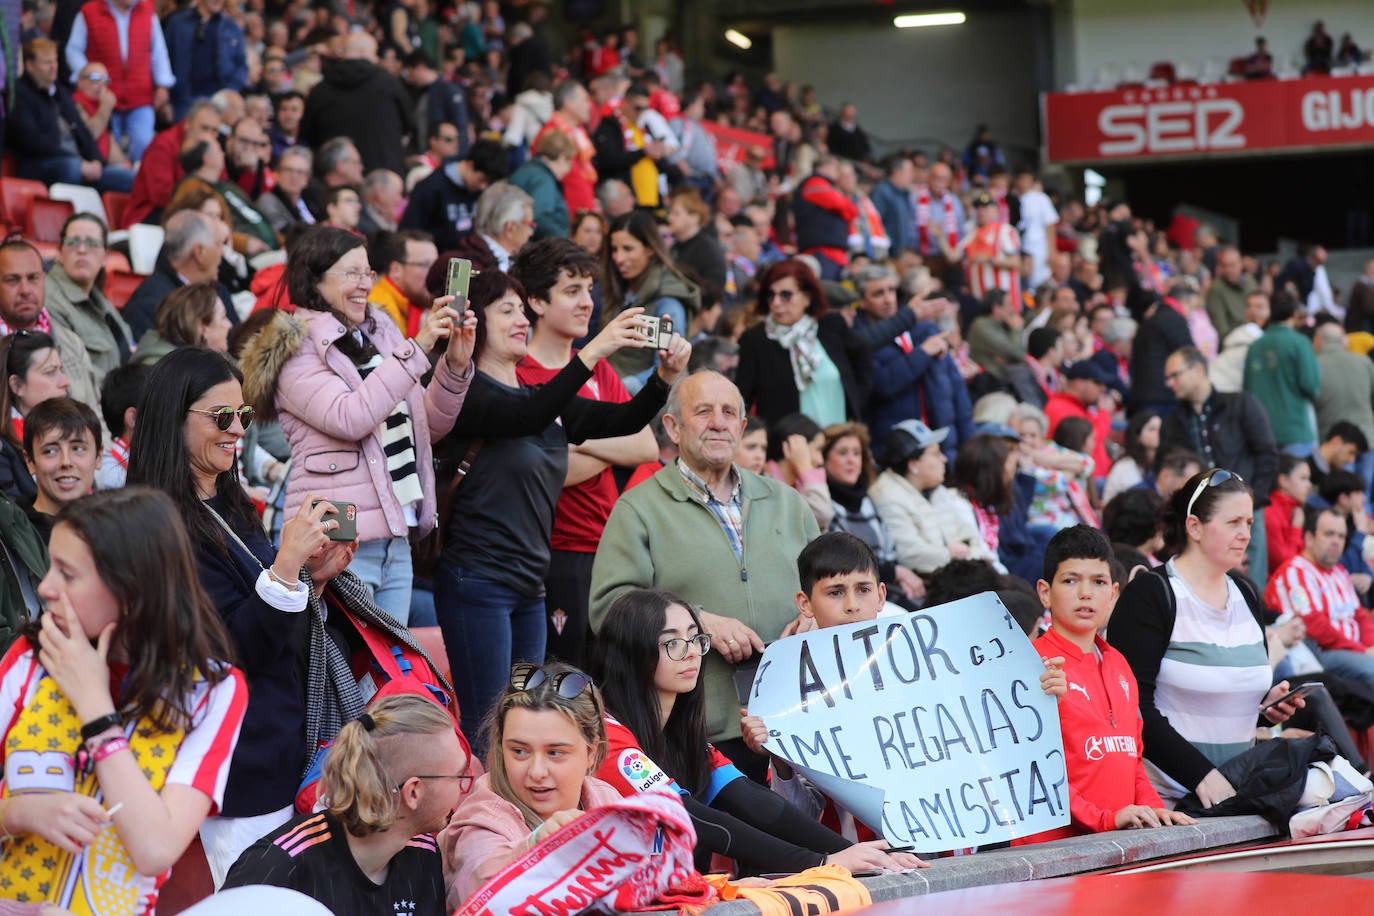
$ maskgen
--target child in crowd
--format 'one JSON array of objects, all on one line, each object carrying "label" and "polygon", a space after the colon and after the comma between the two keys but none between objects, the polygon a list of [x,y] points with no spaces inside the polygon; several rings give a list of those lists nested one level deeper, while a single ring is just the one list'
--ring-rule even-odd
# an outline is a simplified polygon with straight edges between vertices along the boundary
[{"label": "child in crowd", "polygon": [[82,402],[67,398],[51,398],[38,404],[29,414],[24,425],[25,464],[38,489],[33,501],[23,500],[20,505],[32,525],[46,541],[50,533],[54,517],[62,507],[91,493],[100,452],[101,438],[100,422],[91,408]]},{"label": "child in crowd", "polygon": [[[879,579],[877,559],[870,547],[859,538],[844,532],[829,532],[815,539],[802,550],[797,559],[800,587],[794,599],[802,618],[813,623],[816,629],[875,620],[886,603],[886,588]],[[773,789],[849,839],[872,840],[877,833],[823,793],[781,759],[773,757]],[[754,753],[765,754],[768,730],[763,720],[741,709],[741,730],[746,744]],[[1040,685],[1047,695],[1063,696],[1067,688],[1062,666],[1064,658],[1046,658]]]},{"label": "child in crowd", "polygon": [[1048,841],[1081,834],[1119,829],[1194,824],[1194,819],[1164,807],[1143,766],[1143,729],[1136,681],[1127,660],[1098,634],[1107,624],[1121,587],[1111,574],[1112,547],[1101,532],[1080,524],[1060,531],[1049,541],[1044,558],[1044,577],[1038,581],[1038,595],[1052,617],[1051,629],[1033,644],[1042,657],[1058,656],[1067,679],[1067,690],[1060,698],[1059,711],[1068,775],[1071,824],[1014,841],[1014,845]]},{"label": "child in crowd", "polygon": [[144,381],[150,369],[146,365],[132,363],[110,370],[101,386],[101,413],[111,438],[95,474],[96,489],[114,489],[125,486],[129,455],[129,443],[133,433],[137,404],[143,393]]},{"label": "child in crowd", "polygon": [[746,425],[738,448],[737,463],[742,468],[758,474],[766,474],[768,441],[766,425],[757,417],[751,414],[746,416]]}]

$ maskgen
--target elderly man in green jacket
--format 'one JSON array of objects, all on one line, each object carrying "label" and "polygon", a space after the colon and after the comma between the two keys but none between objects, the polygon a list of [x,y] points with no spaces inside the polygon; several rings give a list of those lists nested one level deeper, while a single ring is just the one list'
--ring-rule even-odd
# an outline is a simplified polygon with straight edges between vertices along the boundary
[{"label": "elderly man in green jacket", "polygon": [[634,587],[672,590],[700,609],[703,628],[712,636],[712,651],[705,657],[704,678],[709,739],[745,773],[764,782],[768,759],[750,753],[740,735],[738,698],[733,680],[734,666],[756,657],[796,616],[793,598],[798,586],[796,559],[802,548],[819,533],[814,517],[799,493],[779,482],[742,470],[734,461],[744,424],[744,408],[740,392],[732,382],[716,372],[702,369],[679,382],[668,397],[663,424],[678,448],[679,458],[619,499],[605,527],[593,567],[590,614],[593,631],[599,629],[613,600]]}]

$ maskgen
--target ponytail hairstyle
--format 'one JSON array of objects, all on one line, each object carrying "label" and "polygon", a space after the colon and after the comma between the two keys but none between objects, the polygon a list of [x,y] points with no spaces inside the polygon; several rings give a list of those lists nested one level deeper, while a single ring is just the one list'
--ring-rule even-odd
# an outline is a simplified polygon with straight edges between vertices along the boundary
[{"label": "ponytail hairstyle", "polygon": [[329,811],[352,835],[360,837],[386,830],[396,822],[398,781],[407,775],[396,770],[408,743],[418,737],[453,732],[454,724],[449,714],[432,700],[413,694],[396,694],[379,699],[361,715],[341,728],[323,767],[320,791]]},{"label": "ponytail hairstyle", "polygon": [[527,826],[533,831],[545,820],[518,798],[511,785],[505,765],[503,744],[505,719],[511,709],[522,708],[537,712],[553,710],[567,717],[592,749],[590,774],[599,768],[606,754],[607,742],[603,706],[596,685],[591,683],[571,700],[560,696],[554,686],[560,675],[581,674],[578,668],[559,662],[542,666],[547,678],[533,689],[524,689],[508,683],[495,704],[485,726],[490,785],[497,794],[514,805],[521,813]]}]

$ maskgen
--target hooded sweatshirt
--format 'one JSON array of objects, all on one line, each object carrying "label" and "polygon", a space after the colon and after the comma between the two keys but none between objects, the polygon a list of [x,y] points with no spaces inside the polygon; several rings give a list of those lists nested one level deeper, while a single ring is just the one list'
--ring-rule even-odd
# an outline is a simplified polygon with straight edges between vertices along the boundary
[{"label": "hooded sweatshirt", "polygon": [[406,174],[403,136],[415,132],[414,106],[400,82],[375,64],[364,60],[326,60],[322,69],[323,81],[310,92],[299,133],[305,143],[314,148],[335,137],[348,137],[360,151],[366,172],[382,167],[402,175]]}]

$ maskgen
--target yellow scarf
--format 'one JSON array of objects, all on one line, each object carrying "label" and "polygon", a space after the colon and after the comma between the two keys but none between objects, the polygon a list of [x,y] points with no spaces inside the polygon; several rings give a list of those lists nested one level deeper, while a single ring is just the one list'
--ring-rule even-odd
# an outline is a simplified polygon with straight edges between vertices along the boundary
[{"label": "yellow scarf", "polygon": [[[0,897],[25,902],[48,901],[81,916],[132,916],[142,911],[142,900],[156,889],[157,880],[137,875],[131,855],[112,826],[102,830],[95,841],[77,856],[32,833],[10,837],[0,854]],[[80,719],[53,679],[44,673],[31,702],[24,708],[6,737],[4,797],[35,792],[72,792],[101,799],[94,773],[76,773],[75,753],[80,745]],[[183,739],[184,731],[161,732],[144,720],[124,726],[133,754],[155,792],[161,790]]]}]

